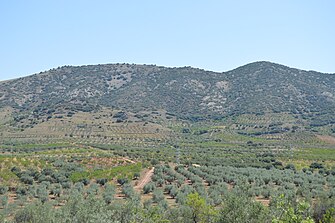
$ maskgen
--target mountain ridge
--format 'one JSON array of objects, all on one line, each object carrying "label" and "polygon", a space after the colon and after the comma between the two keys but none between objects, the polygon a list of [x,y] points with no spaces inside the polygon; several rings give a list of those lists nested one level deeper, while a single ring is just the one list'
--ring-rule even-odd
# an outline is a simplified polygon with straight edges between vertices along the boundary
[{"label": "mountain ridge", "polygon": [[289,69],[293,69],[308,72],[314,72],[322,74],[326,74],[335,75],[335,73],[329,72],[320,72],[316,70],[309,70],[297,68],[290,66],[270,61],[262,60],[258,60],[260,61],[255,61],[225,71],[216,71],[209,69],[207,70],[203,68],[190,66],[191,65],[181,66],[169,66],[153,64],[147,64],[127,63],[115,63],[97,64],[77,65],[63,65],[56,67],[58,68],[53,68],[28,75],[9,79],[0,80],[0,83],[3,82],[13,81],[24,78],[30,77],[30,76],[42,74],[48,72],[48,71],[57,69],[65,67],[85,67],[89,66],[110,65],[122,65],[126,64],[129,65],[150,66],[169,68],[175,69],[184,68],[190,68],[217,73],[225,73],[241,68],[245,66],[256,64],[266,64],[277,65],[282,66]]},{"label": "mountain ridge", "polygon": [[277,113],[286,112],[306,116],[317,116],[315,118],[329,121],[332,112],[335,108],[335,74],[306,71],[267,61],[256,61],[225,72],[215,72],[187,66],[183,67],[167,67],[151,65],[128,64],[124,63],[74,66],[64,66],[52,69],[25,77],[0,82],[0,108],[8,106],[26,113],[32,112],[43,113],[47,110],[90,111],[105,107],[116,108],[133,112],[162,109],[181,118],[190,120],[213,119],[221,119],[231,115],[252,114]]}]

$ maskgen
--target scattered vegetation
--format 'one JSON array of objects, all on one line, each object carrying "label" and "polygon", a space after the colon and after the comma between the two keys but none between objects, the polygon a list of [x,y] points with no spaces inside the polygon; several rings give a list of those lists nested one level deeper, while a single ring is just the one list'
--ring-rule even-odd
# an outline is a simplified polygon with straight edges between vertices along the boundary
[{"label": "scattered vegetation", "polygon": [[334,101],[335,75],[301,71],[270,63],[258,62],[224,73],[209,72],[191,68],[168,68],[144,65],[116,64],[78,67],[66,66],[36,75],[11,81],[1,82],[0,99],[0,222],[228,222],[270,222],[274,223],[299,222],[335,222],[335,144]]}]

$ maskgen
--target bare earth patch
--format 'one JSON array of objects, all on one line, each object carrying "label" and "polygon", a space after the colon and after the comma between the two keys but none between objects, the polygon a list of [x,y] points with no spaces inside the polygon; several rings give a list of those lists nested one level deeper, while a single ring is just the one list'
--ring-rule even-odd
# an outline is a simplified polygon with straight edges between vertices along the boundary
[{"label": "bare earth patch", "polygon": [[256,201],[259,202],[265,206],[267,206],[268,207],[270,203],[270,199],[260,198],[261,197],[256,197]]},{"label": "bare earth patch", "polygon": [[143,177],[141,177],[137,184],[134,188],[136,190],[140,192],[141,191],[142,191],[144,186],[151,181],[151,179],[154,173],[154,167],[152,168],[148,171],[145,173],[144,173]]},{"label": "bare earth patch", "polygon": [[316,135],[317,138],[325,142],[330,144],[335,145],[335,137],[322,135]]}]

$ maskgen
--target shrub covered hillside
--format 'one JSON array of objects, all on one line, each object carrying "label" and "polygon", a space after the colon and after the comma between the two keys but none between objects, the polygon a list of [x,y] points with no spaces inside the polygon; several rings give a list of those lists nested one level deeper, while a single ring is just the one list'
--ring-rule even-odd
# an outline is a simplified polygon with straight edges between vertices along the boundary
[{"label": "shrub covered hillside", "polygon": [[45,116],[64,110],[73,112],[80,111],[91,111],[103,107],[117,107],[132,112],[162,109],[185,119],[197,120],[210,119],[220,119],[228,115],[277,113],[289,113],[301,116],[310,120],[310,124],[319,125],[325,124],[334,120],[333,113],[335,106],[335,75],[295,69],[281,65],[268,62],[255,62],[227,72],[219,73],[189,67],[177,68],[169,68],[150,65],[118,64],[94,65],[76,67],[72,66],[65,66],[30,76],[0,83],[0,107],[9,107],[20,110],[21,114],[25,111],[34,112],[35,116]]}]

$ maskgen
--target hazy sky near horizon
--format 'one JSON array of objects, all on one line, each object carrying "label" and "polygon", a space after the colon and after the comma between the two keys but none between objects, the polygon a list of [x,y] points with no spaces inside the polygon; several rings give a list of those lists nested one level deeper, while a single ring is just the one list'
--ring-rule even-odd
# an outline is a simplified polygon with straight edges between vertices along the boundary
[{"label": "hazy sky near horizon", "polygon": [[301,69],[331,73],[335,73],[335,1],[331,0],[267,0],[241,1],[209,0],[205,1],[195,0],[174,0],[164,1],[156,0],[130,1],[48,0],[19,0],[3,1],[0,6],[1,47],[0,52],[0,80],[9,79],[28,75],[60,66],[111,63],[129,63],[152,64],[167,66],[191,66],[216,71],[226,71],[251,62],[263,60],[270,61]]}]

